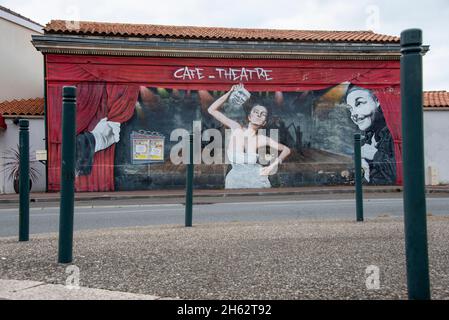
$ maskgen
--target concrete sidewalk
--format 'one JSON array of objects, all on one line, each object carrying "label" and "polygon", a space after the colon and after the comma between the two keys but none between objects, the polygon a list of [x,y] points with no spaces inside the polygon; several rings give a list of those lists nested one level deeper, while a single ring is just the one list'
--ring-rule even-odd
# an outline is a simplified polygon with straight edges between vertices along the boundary
[{"label": "concrete sidewalk", "polygon": [[[227,190],[223,189],[217,190],[194,190],[194,196],[205,197],[220,197],[243,196],[278,195],[296,195],[319,194],[347,194],[354,193],[354,187],[350,186],[337,186],[333,187],[311,187],[289,188],[255,189],[239,189]],[[75,193],[75,201],[106,200],[146,199],[153,199],[181,198],[185,196],[185,190],[147,190],[143,191],[127,191],[105,192],[87,192]],[[30,202],[57,202],[60,198],[59,192],[55,193],[30,193]],[[373,192],[377,193],[388,192],[402,192],[402,186],[370,186],[364,188],[364,192]],[[19,203],[19,194],[0,194],[0,203]],[[445,192],[449,193],[449,186],[434,187],[428,188],[428,193],[439,192]]]},{"label": "concrete sidewalk", "polygon": [[[354,186],[325,186],[321,187],[308,187],[286,188],[254,189],[236,189],[194,190],[194,196],[201,197],[222,197],[245,196],[270,196],[281,195],[283,196],[296,195],[343,194],[353,194],[355,191]],[[106,192],[87,192],[75,193],[75,201],[110,200],[149,199],[166,199],[181,198],[185,197],[185,190],[147,190],[143,191],[128,191]],[[59,202],[60,198],[60,193],[30,193],[30,202]],[[397,193],[403,190],[402,186],[363,186],[364,193]],[[0,194],[0,204],[5,203],[19,203],[19,194]],[[449,193],[449,185],[443,186],[430,186],[426,187],[427,193]]]},{"label": "concrete sidewalk", "polygon": [[58,284],[47,284],[42,282],[23,280],[0,280],[0,299],[11,300],[161,300],[161,297],[149,295],[106,290],[83,287],[72,288]]}]

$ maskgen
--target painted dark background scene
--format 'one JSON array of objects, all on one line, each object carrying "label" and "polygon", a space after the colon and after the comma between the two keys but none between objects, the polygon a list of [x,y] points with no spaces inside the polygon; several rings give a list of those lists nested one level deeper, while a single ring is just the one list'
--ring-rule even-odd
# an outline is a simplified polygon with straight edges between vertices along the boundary
[{"label": "painted dark background scene", "polygon": [[[227,116],[243,124],[252,106],[259,104],[268,108],[267,134],[270,129],[279,129],[279,142],[289,147],[292,152],[275,175],[269,177],[272,187],[290,187],[314,185],[344,185],[352,184],[354,179],[353,164],[353,135],[360,130],[351,120],[344,98],[345,93],[342,87],[338,86],[324,90],[297,92],[263,92],[251,91],[251,98],[241,108],[225,103],[223,111]],[[170,150],[179,141],[170,141],[170,134],[174,129],[181,128],[192,131],[192,121],[201,121],[203,131],[212,128],[220,130],[224,139],[224,127],[207,113],[207,107],[226,92],[200,90],[198,91],[141,87],[138,101],[132,118],[121,125],[120,140],[116,145],[114,174],[116,190],[132,190],[181,188],[185,187],[185,165],[173,165],[170,160]],[[158,134],[165,137],[163,162],[140,164],[133,164],[131,134],[142,130]],[[194,183],[196,188],[224,188],[226,174],[231,169],[229,164],[195,164],[195,179]],[[211,142],[203,142],[203,147]]]}]

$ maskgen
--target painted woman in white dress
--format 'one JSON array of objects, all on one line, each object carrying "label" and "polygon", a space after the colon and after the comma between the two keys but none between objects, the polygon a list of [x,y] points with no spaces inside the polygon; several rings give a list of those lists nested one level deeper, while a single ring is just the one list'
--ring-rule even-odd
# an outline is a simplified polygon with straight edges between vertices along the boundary
[{"label": "painted woman in white dress", "polygon": [[[230,129],[231,133],[227,147],[226,154],[232,166],[231,170],[227,175],[225,181],[225,189],[232,189],[255,188],[270,188],[271,186],[268,176],[276,173],[279,165],[287,158],[290,153],[290,149],[286,146],[258,132],[262,128],[266,125],[268,113],[266,107],[259,105],[253,106],[248,117],[248,127],[243,127],[237,122],[224,115],[220,110],[233,92],[236,91],[238,100],[239,93],[244,89],[242,84],[232,86],[231,90],[212,103],[208,109],[209,113],[226,127]],[[267,166],[260,165],[258,150],[269,146],[273,155],[273,150],[277,150],[275,159]],[[245,101],[245,96],[240,98]]]}]

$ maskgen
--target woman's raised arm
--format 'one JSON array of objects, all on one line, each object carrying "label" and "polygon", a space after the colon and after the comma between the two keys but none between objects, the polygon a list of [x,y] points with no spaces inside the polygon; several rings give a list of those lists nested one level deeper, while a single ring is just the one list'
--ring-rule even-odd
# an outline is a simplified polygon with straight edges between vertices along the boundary
[{"label": "woman's raised arm", "polygon": [[209,106],[208,111],[208,113],[221,123],[231,129],[236,129],[241,128],[240,124],[224,115],[219,109],[220,109],[229,97],[233,90],[234,90],[235,86],[233,86],[230,91],[229,91],[225,94],[219,98]]}]

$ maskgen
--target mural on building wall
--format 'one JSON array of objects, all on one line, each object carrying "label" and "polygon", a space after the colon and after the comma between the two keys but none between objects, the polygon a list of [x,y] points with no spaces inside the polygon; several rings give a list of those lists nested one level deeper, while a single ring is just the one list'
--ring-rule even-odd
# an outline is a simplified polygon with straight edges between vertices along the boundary
[{"label": "mural on building wall", "polygon": [[[365,184],[397,184],[402,182],[401,153],[400,101],[397,71],[392,68],[373,68],[365,62],[351,62],[351,68],[344,69],[338,62],[329,62],[335,69],[324,70],[318,62],[301,62],[302,66],[236,67],[232,61],[233,67],[195,66],[184,67],[157,65],[161,62],[135,66],[145,60],[136,60],[128,65],[121,63],[118,67],[97,63],[72,63],[73,57],[55,56],[48,67],[49,190],[58,190],[60,175],[60,132],[62,81],[67,84],[67,74],[73,75],[70,84],[77,86],[77,134],[76,187],[78,191],[117,190],[134,190],[180,188],[185,187],[185,165],[188,133],[194,132],[195,188],[265,188],[316,185],[350,185],[354,183],[353,144],[354,133],[362,133],[362,165]],[[151,77],[161,79],[161,85],[150,79],[146,85],[143,80]]]},{"label": "mural on building wall", "polygon": [[[201,163],[201,176],[197,177],[198,187],[233,188],[257,188],[282,187],[321,184],[352,184],[354,178],[352,158],[353,150],[353,134],[359,130],[366,136],[362,149],[363,165],[365,182],[372,184],[394,184],[396,179],[396,164],[393,141],[376,96],[369,90],[347,84],[343,84],[324,90],[297,92],[249,92],[241,85],[235,85],[228,91],[184,90],[141,86],[132,117],[122,124],[101,118],[91,131],[87,130],[77,135],[77,176],[91,175],[95,153],[115,145],[114,173],[116,190],[183,187],[185,176],[181,166],[174,165],[170,158],[171,150],[179,141],[169,140],[173,130],[180,128],[190,132],[195,121],[200,122],[202,136],[209,129],[219,130],[221,140],[214,152],[220,152],[222,161],[210,164]],[[259,152],[266,147],[274,149],[278,162],[262,161]],[[225,129],[232,129],[227,144]],[[264,150],[264,157],[270,157],[274,152]],[[210,141],[201,141],[202,151]],[[258,130],[265,128],[265,135]],[[274,132],[274,138],[268,135]]]}]

